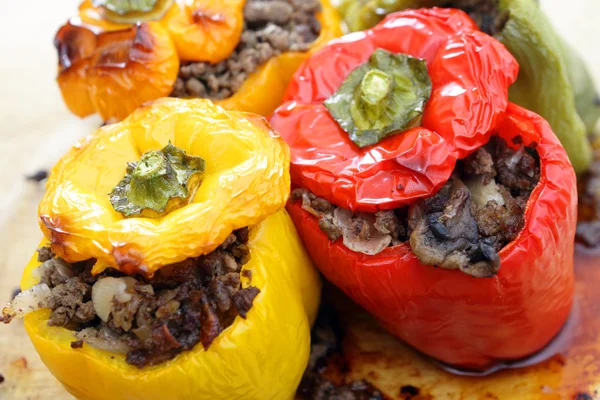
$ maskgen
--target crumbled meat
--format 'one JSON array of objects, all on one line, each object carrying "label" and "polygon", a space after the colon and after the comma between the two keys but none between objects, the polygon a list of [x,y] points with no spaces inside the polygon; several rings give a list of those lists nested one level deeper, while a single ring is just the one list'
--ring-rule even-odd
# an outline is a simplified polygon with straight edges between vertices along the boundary
[{"label": "crumbled meat", "polygon": [[374,387],[363,380],[346,382],[342,379],[338,380],[330,380],[332,376],[344,376],[341,372],[347,368],[341,350],[341,329],[334,310],[330,305],[323,304],[312,331],[311,350],[308,367],[305,372],[297,392],[298,398],[304,400],[383,400],[383,395]]},{"label": "crumbled meat", "polygon": [[496,171],[494,167],[494,161],[491,154],[484,148],[478,148],[473,154],[466,158],[463,162],[463,167],[465,175],[479,175],[483,176],[488,179],[496,177]]},{"label": "crumbled meat", "polygon": [[500,263],[499,257],[494,249],[490,244],[480,240],[477,222],[471,211],[471,202],[469,190],[452,182],[453,189],[449,200],[445,205],[442,211],[434,210],[429,210],[423,206],[423,201],[411,206],[409,213],[411,221],[418,221],[415,226],[410,226],[413,230],[410,237],[411,248],[422,263],[450,269],[459,269],[464,272],[477,277],[493,276],[498,270]]},{"label": "crumbled meat", "polygon": [[[451,180],[433,196],[419,201],[408,208],[373,213],[353,212],[333,205],[305,189],[294,189],[290,202],[301,202],[302,208],[319,219],[319,226],[333,242],[342,236],[344,245],[351,250],[367,254],[377,254],[386,248],[409,240],[410,246],[422,263],[453,269],[458,269],[472,276],[481,277],[493,276],[497,273],[500,263],[498,252],[511,241],[515,239],[523,227],[526,205],[530,195],[539,180],[540,172],[539,158],[534,145],[523,146],[521,137],[513,141],[511,146],[495,135],[489,143],[458,163]],[[595,240],[593,229],[581,227],[582,240],[587,241]]]},{"label": "crumbled meat", "polygon": [[[78,341],[72,343],[73,349],[85,342],[95,347],[127,354],[127,362],[140,368],[161,363],[174,357],[183,351],[191,349],[200,342],[206,350],[223,330],[233,323],[237,315],[245,319],[259,292],[258,288],[251,286],[243,288],[240,277],[242,266],[250,260],[248,244],[249,230],[245,228],[234,232],[212,253],[161,268],[151,280],[140,276],[127,278],[129,282],[124,292],[114,296],[104,321],[100,319],[92,301],[92,287],[101,279],[106,277],[125,278],[120,272],[110,269],[97,276],[91,275],[92,261],[70,264],[59,258],[48,258],[40,267],[42,282],[49,286],[51,295],[50,306],[52,312],[48,324],[75,330]],[[39,250],[45,259],[50,255],[43,250]],[[245,277],[250,279],[252,274],[246,273]]]},{"label": "crumbled meat", "polygon": [[353,381],[349,384],[335,385],[330,381],[320,375],[312,373],[308,373],[304,375],[297,394],[304,400],[383,400],[382,394],[371,385],[363,381]]},{"label": "crumbled meat", "polygon": [[576,236],[576,240],[586,246],[592,248],[596,247],[600,245],[600,221],[595,221],[591,222],[581,222],[577,225]]},{"label": "crumbled meat", "polygon": [[594,144],[593,161],[588,171],[578,178],[577,182],[578,188],[578,197],[579,201],[578,206],[578,223],[576,235],[576,240],[580,243],[588,247],[596,247],[600,246],[600,145]]},{"label": "crumbled meat", "polygon": [[24,176],[26,180],[39,183],[48,178],[48,171],[46,170],[39,170],[35,172],[32,174]]},{"label": "crumbled meat", "polygon": [[286,51],[306,51],[319,34],[321,28],[315,14],[320,10],[320,0],[247,0],[244,10],[245,24],[237,47],[228,58],[215,64],[204,62],[195,62],[181,65],[178,77],[174,85],[171,97],[205,97],[215,100],[228,98],[236,92],[251,73],[270,59]]},{"label": "crumbled meat", "polygon": [[[51,326],[71,327],[75,324],[80,324],[88,322],[95,318],[95,313],[90,319],[89,310],[89,305],[84,304],[90,302],[91,292],[91,286],[85,283],[78,277],[73,277],[65,282],[53,287],[50,284],[52,296],[52,308],[53,310],[48,323]],[[48,263],[53,262],[51,259]]]},{"label": "crumbled meat", "polygon": [[37,260],[40,262],[45,262],[53,258],[55,255],[52,250],[50,246],[44,246],[46,247],[41,247],[37,249],[38,255]]},{"label": "crumbled meat", "polygon": [[70,347],[73,349],[78,349],[83,347],[83,340],[77,340],[79,341],[75,341],[71,342]]},{"label": "crumbled meat", "polygon": [[460,9],[468,14],[476,23],[482,31],[490,35],[500,34],[509,18],[509,13],[506,11],[500,11],[499,6],[500,0],[446,0],[440,5],[443,7],[448,7]]},{"label": "crumbled meat", "polygon": [[413,396],[418,396],[420,393],[420,389],[411,385],[405,385],[401,387],[400,392],[401,395],[410,396],[409,399]]}]

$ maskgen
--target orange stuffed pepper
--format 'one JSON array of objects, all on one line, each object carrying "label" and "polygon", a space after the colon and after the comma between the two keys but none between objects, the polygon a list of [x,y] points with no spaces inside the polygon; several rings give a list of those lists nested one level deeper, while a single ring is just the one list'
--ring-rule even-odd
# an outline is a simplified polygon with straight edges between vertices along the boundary
[{"label": "orange stuffed pepper", "polygon": [[327,0],[290,0],[266,2],[254,0],[144,0],[125,2],[110,0],[84,0],[77,15],[60,28],[55,38],[58,55],[58,84],[67,107],[76,115],[84,117],[97,112],[105,120],[121,120],[146,101],[166,96],[179,97],[208,98],[226,108],[268,115],[279,105],[292,75],[307,55],[341,33],[339,17]]}]

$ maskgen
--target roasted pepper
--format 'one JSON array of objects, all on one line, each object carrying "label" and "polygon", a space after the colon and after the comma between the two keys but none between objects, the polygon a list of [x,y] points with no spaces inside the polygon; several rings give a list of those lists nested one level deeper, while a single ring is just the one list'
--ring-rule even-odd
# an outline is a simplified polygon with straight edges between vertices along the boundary
[{"label": "roasted pepper", "polygon": [[[271,124],[291,146],[292,186],[306,189],[322,199],[312,210],[301,202],[290,202],[288,209],[313,260],[326,277],[376,317],[391,333],[425,353],[450,364],[477,369],[488,367],[497,360],[518,359],[541,349],[559,330],[568,316],[573,296],[573,241],[576,219],[575,175],[564,150],[545,121],[533,113],[506,102],[508,86],[516,79],[517,64],[500,43],[479,31],[464,12],[448,9],[424,9],[393,14],[371,30],[353,34],[331,44],[307,60],[297,73],[286,95],[286,101],[271,117]],[[409,227],[412,206],[433,196],[451,177],[457,161],[488,142],[494,133],[507,142],[535,146],[540,160],[540,177],[524,208],[522,229],[499,253],[499,268],[483,279],[421,262],[411,246],[413,238],[397,244],[386,242],[380,252],[352,251],[346,245],[346,237],[334,240],[324,232],[337,222],[319,219],[319,211],[331,209],[332,205],[352,216],[395,209],[400,213],[409,206]],[[381,49],[425,58],[431,80],[431,96],[424,109],[421,127],[396,130],[391,135],[363,148],[344,125],[350,120],[356,127],[362,123],[360,118],[340,119],[336,109],[326,105],[346,96],[346,88],[357,72],[362,72]],[[386,84],[373,85],[366,73],[360,84],[352,90],[352,104],[347,110],[368,101]],[[442,225],[438,225],[440,238],[449,234]],[[415,76],[407,74],[404,81],[415,82]],[[387,121],[388,113],[373,120]],[[365,225],[355,225],[359,235]],[[362,107],[369,112],[370,103]],[[363,130],[362,137],[371,133]]]},{"label": "roasted pepper", "polygon": [[[81,399],[199,399],[234,398],[245,399],[292,398],[308,360],[311,324],[318,308],[320,288],[319,278],[303,248],[284,206],[289,192],[289,149],[260,116],[236,112],[228,112],[206,100],[160,99],[139,109],[122,122],[107,126],[75,145],[51,171],[45,196],[39,207],[40,225],[53,252],[68,263],[95,258],[94,275],[108,268],[136,276],[144,275],[149,283],[164,267],[185,259],[210,253],[239,227],[250,227],[247,246],[251,257],[241,271],[243,287],[251,285],[261,290],[244,319],[239,316],[205,349],[198,345],[163,363],[140,369],[125,362],[124,355],[95,348],[85,342],[73,348],[73,332],[62,327],[48,326],[50,311],[44,308],[25,315],[25,327],[42,360],[70,393]],[[112,190],[126,174],[127,163],[139,160],[128,184],[129,201],[133,202],[134,180],[153,172],[152,157],[156,157],[158,148],[175,158],[194,161],[194,173],[200,172],[201,183],[185,204],[160,216],[123,215],[114,204],[124,205],[113,197],[122,192]],[[26,268],[20,285],[26,294],[41,278],[35,270],[40,264],[34,256]],[[151,197],[162,190],[158,183],[146,181]],[[140,194],[141,183],[137,182],[134,189]],[[200,156],[205,163],[197,163]]]},{"label": "roasted pepper", "polygon": [[[146,101],[169,95],[173,90],[180,66],[187,62],[202,62],[217,63],[228,58],[238,45],[244,24],[244,0],[215,1],[211,0],[196,0],[192,2],[159,0],[146,2],[151,11],[131,10],[120,2],[86,0],[79,6],[79,14],[59,29],[54,42],[59,56],[58,81],[64,101],[72,112],[81,117],[98,112],[104,120],[121,120]],[[309,53],[341,34],[339,18],[336,11],[327,0],[321,0],[321,11],[316,15],[320,25],[320,33],[308,52],[289,51],[274,56],[251,73],[233,95],[216,102],[227,109],[252,112],[267,116],[278,106],[292,74]]]},{"label": "roasted pepper", "polygon": [[548,121],[564,146],[576,171],[581,172],[587,169],[591,160],[591,149],[585,135],[591,132],[600,115],[600,107],[595,100],[597,96],[594,84],[588,71],[580,57],[564,44],[535,0],[496,0],[492,1],[436,0],[345,0],[340,9],[350,31],[366,29],[374,25],[389,13],[409,8],[438,6],[459,8],[469,13],[487,33],[496,34],[520,64],[520,74],[515,84],[511,86],[509,96],[510,100],[541,115]]}]

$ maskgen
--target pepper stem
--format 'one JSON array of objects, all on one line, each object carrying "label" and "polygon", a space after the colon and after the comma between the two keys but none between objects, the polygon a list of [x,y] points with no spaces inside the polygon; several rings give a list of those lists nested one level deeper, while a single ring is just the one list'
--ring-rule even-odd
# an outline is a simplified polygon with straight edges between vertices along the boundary
[{"label": "pepper stem", "polygon": [[187,204],[199,185],[206,165],[202,158],[185,154],[183,150],[177,148],[169,143],[166,147],[159,151],[149,151],[143,154],[138,162],[128,164],[126,175],[110,194],[110,200],[116,210],[125,216],[138,215],[149,217],[158,217]]},{"label": "pepper stem", "polygon": [[149,180],[165,174],[167,173],[167,165],[165,157],[161,154],[155,151],[151,151],[144,154],[135,168],[132,174],[132,181],[139,180]]},{"label": "pepper stem", "polygon": [[120,15],[123,15],[132,12],[148,12],[152,10],[155,6],[158,0],[94,0],[93,5],[97,7],[99,6],[107,9]]},{"label": "pepper stem", "polygon": [[359,96],[366,103],[373,106],[380,106],[390,92],[392,87],[392,76],[379,69],[374,69],[367,72],[361,81],[360,88],[355,99]]}]

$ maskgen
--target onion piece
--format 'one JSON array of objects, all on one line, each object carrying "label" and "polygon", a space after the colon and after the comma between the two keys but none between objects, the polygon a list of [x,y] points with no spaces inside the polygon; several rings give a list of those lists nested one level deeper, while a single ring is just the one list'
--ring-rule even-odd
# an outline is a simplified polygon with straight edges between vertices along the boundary
[{"label": "onion piece", "polygon": [[80,340],[93,347],[98,349],[116,353],[125,354],[130,350],[130,347],[119,338],[119,335],[105,327],[99,330],[94,328],[87,328],[75,333],[75,337]]},{"label": "onion piece", "polygon": [[355,231],[355,227],[352,219],[354,214],[349,210],[339,207],[334,210],[334,216],[342,230],[343,234],[343,242],[346,247],[354,251],[370,255],[374,255],[379,253],[389,246],[392,240],[391,235],[384,234],[380,232],[374,227],[375,217],[373,214],[363,213],[357,215],[368,225],[369,231],[369,238],[365,239],[358,236]]},{"label": "onion piece", "polygon": [[52,300],[52,295],[49,287],[45,284],[40,284],[18,294],[15,298],[2,309],[2,315],[1,320],[5,323],[9,323],[14,318],[21,318],[28,313],[41,308],[49,308]]},{"label": "onion piece", "polygon": [[115,303],[126,303],[132,299],[132,295],[127,291],[131,291],[137,282],[134,278],[128,277],[115,278],[113,277],[106,277],[98,280],[92,287],[92,303],[97,315],[105,322],[108,322],[112,308]]},{"label": "onion piece", "polygon": [[484,207],[489,201],[495,201],[500,206],[506,205],[503,197],[499,190],[499,187],[493,179],[489,179],[489,181],[486,185],[484,176],[477,176],[466,181],[465,183],[471,194],[471,198],[472,200],[478,208]]}]

